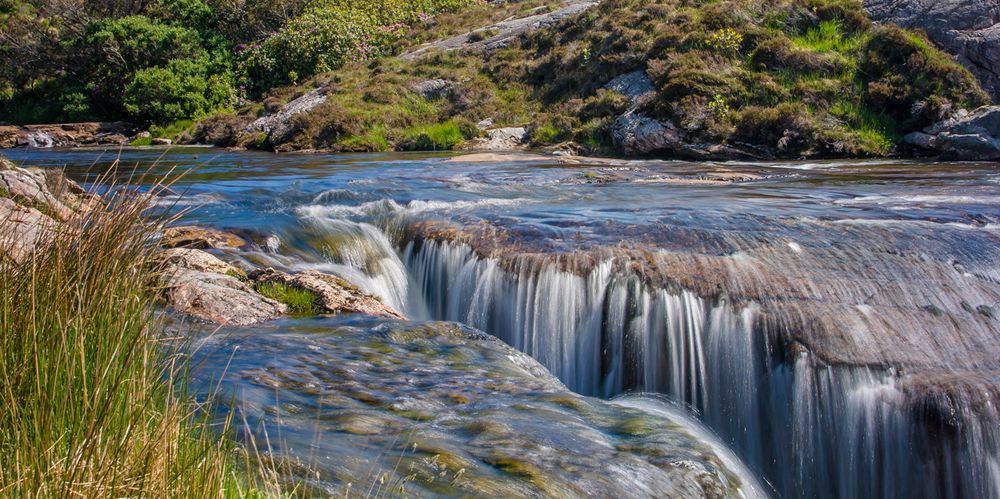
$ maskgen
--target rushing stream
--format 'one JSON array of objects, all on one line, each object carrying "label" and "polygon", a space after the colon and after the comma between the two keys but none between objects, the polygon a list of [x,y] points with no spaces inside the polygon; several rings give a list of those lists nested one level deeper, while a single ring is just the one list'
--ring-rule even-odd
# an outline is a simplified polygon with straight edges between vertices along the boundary
[{"label": "rushing stream", "polygon": [[[185,221],[208,224],[245,234],[256,243],[227,257],[286,270],[316,269],[341,275],[406,314],[410,325],[336,319],[285,320],[255,328],[227,329],[204,341],[203,365],[232,367],[223,387],[241,392],[250,429],[263,427],[266,414],[283,421],[292,456],[348,455],[314,485],[342,484],[366,470],[409,466],[415,476],[408,489],[423,495],[450,494],[425,480],[438,470],[418,443],[430,441],[461,468],[470,492],[488,495],[690,495],[696,482],[703,493],[805,497],[1000,497],[1000,170],[997,165],[875,161],[763,164],[656,162],[595,162],[574,165],[524,160],[479,161],[428,155],[278,155],[186,148],[171,151],[129,150],[122,155],[123,170],[186,171],[162,204],[190,209]],[[66,166],[74,178],[91,179],[114,158],[96,151],[13,151],[11,158],[29,165]],[[454,321],[493,335],[541,363],[492,361],[501,347],[464,328],[452,335],[428,321]],[[357,364],[350,379],[381,412],[361,411],[357,397],[331,369]],[[423,367],[438,375],[413,394],[391,382]],[[463,412],[446,408],[454,396],[496,399]],[[537,395],[561,383],[578,394],[560,401]],[[517,470],[532,486],[510,483],[490,470]],[[384,457],[413,441],[418,451]],[[638,419],[643,431],[618,432]],[[488,395],[503,382],[519,388]],[[412,341],[431,342],[435,348],[413,347]],[[656,392],[671,400],[633,394]],[[457,385],[475,394],[452,394]],[[497,424],[476,434],[477,424]],[[220,371],[208,369],[204,384]]]}]

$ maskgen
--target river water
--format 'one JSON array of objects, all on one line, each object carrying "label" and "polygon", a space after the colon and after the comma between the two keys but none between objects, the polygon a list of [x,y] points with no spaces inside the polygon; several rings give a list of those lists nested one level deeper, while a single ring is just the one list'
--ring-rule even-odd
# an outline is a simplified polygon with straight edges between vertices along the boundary
[{"label": "river water", "polygon": [[[219,387],[240,394],[247,440],[284,428],[273,455],[316,472],[309,484],[330,492],[351,484],[369,491],[387,469],[390,482],[420,495],[621,495],[776,495],[786,497],[1000,497],[1000,169],[994,164],[887,161],[724,163],[582,161],[575,164],[529,158],[403,154],[282,155],[180,147],[171,151],[134,149],[123,152],[118,175],[182,173],[162,206],[187,210],[185,221],[234,230],[255,243],[225,256],[245,264],[336,273],[383,299],[413,321],[403,325],[356,319],[284,320],[254,328],[226,329],[205,339],[199,355],[205,387],[227,366]],[[72,178],[92,181],[117,155],[90,150],[20,150],[9,157],[27,165],[66,167]],[[431,486],[435,455],[452,460],[464,476]],[[411,393],[395,382],[411,372],[434,372],[421,389]],[[509,354],[474,331],[482,330],[538,361]],[[437,444],[435,452],[405,451],[411,443]],[[461,334],[444,334],[451,327],[432,320],[464,323]],[[443,401],[472,400],[459,411]]]}]

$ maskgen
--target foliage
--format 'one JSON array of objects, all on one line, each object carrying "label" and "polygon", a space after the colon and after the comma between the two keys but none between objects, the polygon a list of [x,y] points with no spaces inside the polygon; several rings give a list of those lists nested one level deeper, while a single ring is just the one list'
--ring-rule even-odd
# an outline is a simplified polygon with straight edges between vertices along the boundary
[{"label": "foliage", "polygon": [[404,132],[404,136],[403,147],[410,150],[423,150],[427,151],[448,150],[453,149],[457,146],[462,143],[465,138],[458,123],[452,121],[413,128]]},{"label": "foliage", "polygon": [[207,424],[178,389],[182,363],[169,354],[174,350],[162,340],[152,307],[156,290],[155,253],[147,244],[157,228],[141,216],[153,199],[125,194],[109,201],[112,209],[96,209],[57,233],[53,240],[20,265],[8,258],[0,260],[0,390],[0,490],[10,496],[148,497],[215,496],[245,494],[243,474],[234,466],[230,447]]},{"label": "foliage", "polygon": [[396,42],[408,34],[411,25],[420,21],[425,16],[444,10],[457,8],[470,2],[466,0],[392,0],[360,3],[341,0],[323,0],[313,4],[279,31],[261,42],[247,47],[240,64],[251,90],[260,93],[277,85],[293,83],[293,79],[303,78],[342,67],[344,63],[362,61],[383,56],[389,53]]}]

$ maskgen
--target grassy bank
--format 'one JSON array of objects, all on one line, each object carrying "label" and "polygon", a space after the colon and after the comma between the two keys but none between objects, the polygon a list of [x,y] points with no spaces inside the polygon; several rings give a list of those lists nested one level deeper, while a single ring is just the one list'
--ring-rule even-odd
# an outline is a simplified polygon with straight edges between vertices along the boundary
[{"label": "grassy bank", "polygon": [[[292,122],[296,130],[280,148],[349,151],[451,148],[480,134],[474,124],[487,119],[495,126],[525,126],[534,146],[550,146],[573,140],[591,153],[616,154],[611,134],[615,119],[629,108],[627,97],[604,87],[616,77],[634,71],[647,77],[650,92],[635,112],[674,125],[689,143],[732,145],[760,157],[859,157],[891,155],[902,136],[945,118],[958,109],[972,109],[990,101],[973,76],[919,33],[871,23],[858,0],[796,0],[755,2],[654,0],[607,0],[586,12],[524,36],[497,50],[440,52],[414,61],[390,57],[346,65],[337,71],[321,74],[304,86],[273,89],[263,103],[272,109],[318,85],[330,90],[328,102]],[[492,23],[507,16],[525,16],[551,7],[531,0],[508,6],[500,17],[493,5],[469,6],[458,12],[439,14],[432,25],[416,28],[407,40],[433,40]],[[447,90],[424,96],[414,90],[414,83],[433,79],[448,81]],[[446,125],[454,131],[447,141],[414,141],[414,136]],[[268,110],[257,105],[241,111],[247,120]],[[231,142],[254,146],[236,136]]]},{"label": "grassy bank", "polygon": [[254,495],[232,447],[175,388],[182,364],[165,353],[173,350],[161,335],[152,306],[156,291],[155,255],[148,242],[156,227],[141,216],[150,201],[141,195],[109,200],[114,209],[96,210],[78,220],[64,223],[52,242],[26,262],[0,261],[0,478],[0,496],[85,497],[214,497]]}]

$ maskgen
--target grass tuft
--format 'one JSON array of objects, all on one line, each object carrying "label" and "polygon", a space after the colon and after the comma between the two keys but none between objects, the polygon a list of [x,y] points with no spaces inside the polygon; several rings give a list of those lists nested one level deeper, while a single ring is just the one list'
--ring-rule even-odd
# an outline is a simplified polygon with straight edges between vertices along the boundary
[{"label": "grass tuft", "polygon": [[0,495],[36,497],[215,497],[258,494],[237,464],[228,439],[208,427],[208,411],[198,411],[183,393],[183,362],[165,339],[153,309],[158,281],[155,262],[158,250],[148,244],[159,225],[142,217],[153,195],[136,195],[132,189],[108,189],[122,194],[108,200],[108,205],[64,223],[47,244],[40,247],[23,261],[15,262],[6,254],[0,260]]},{"label": "grass tuft", "polygon": [[303,289],[276,282],[259,283],[256,287],[256,291],[264,296],[283,303],[289,306],[291,312],[295,315],[315,315],[320,313],[321,311],[317,296],[313,293]]}]

